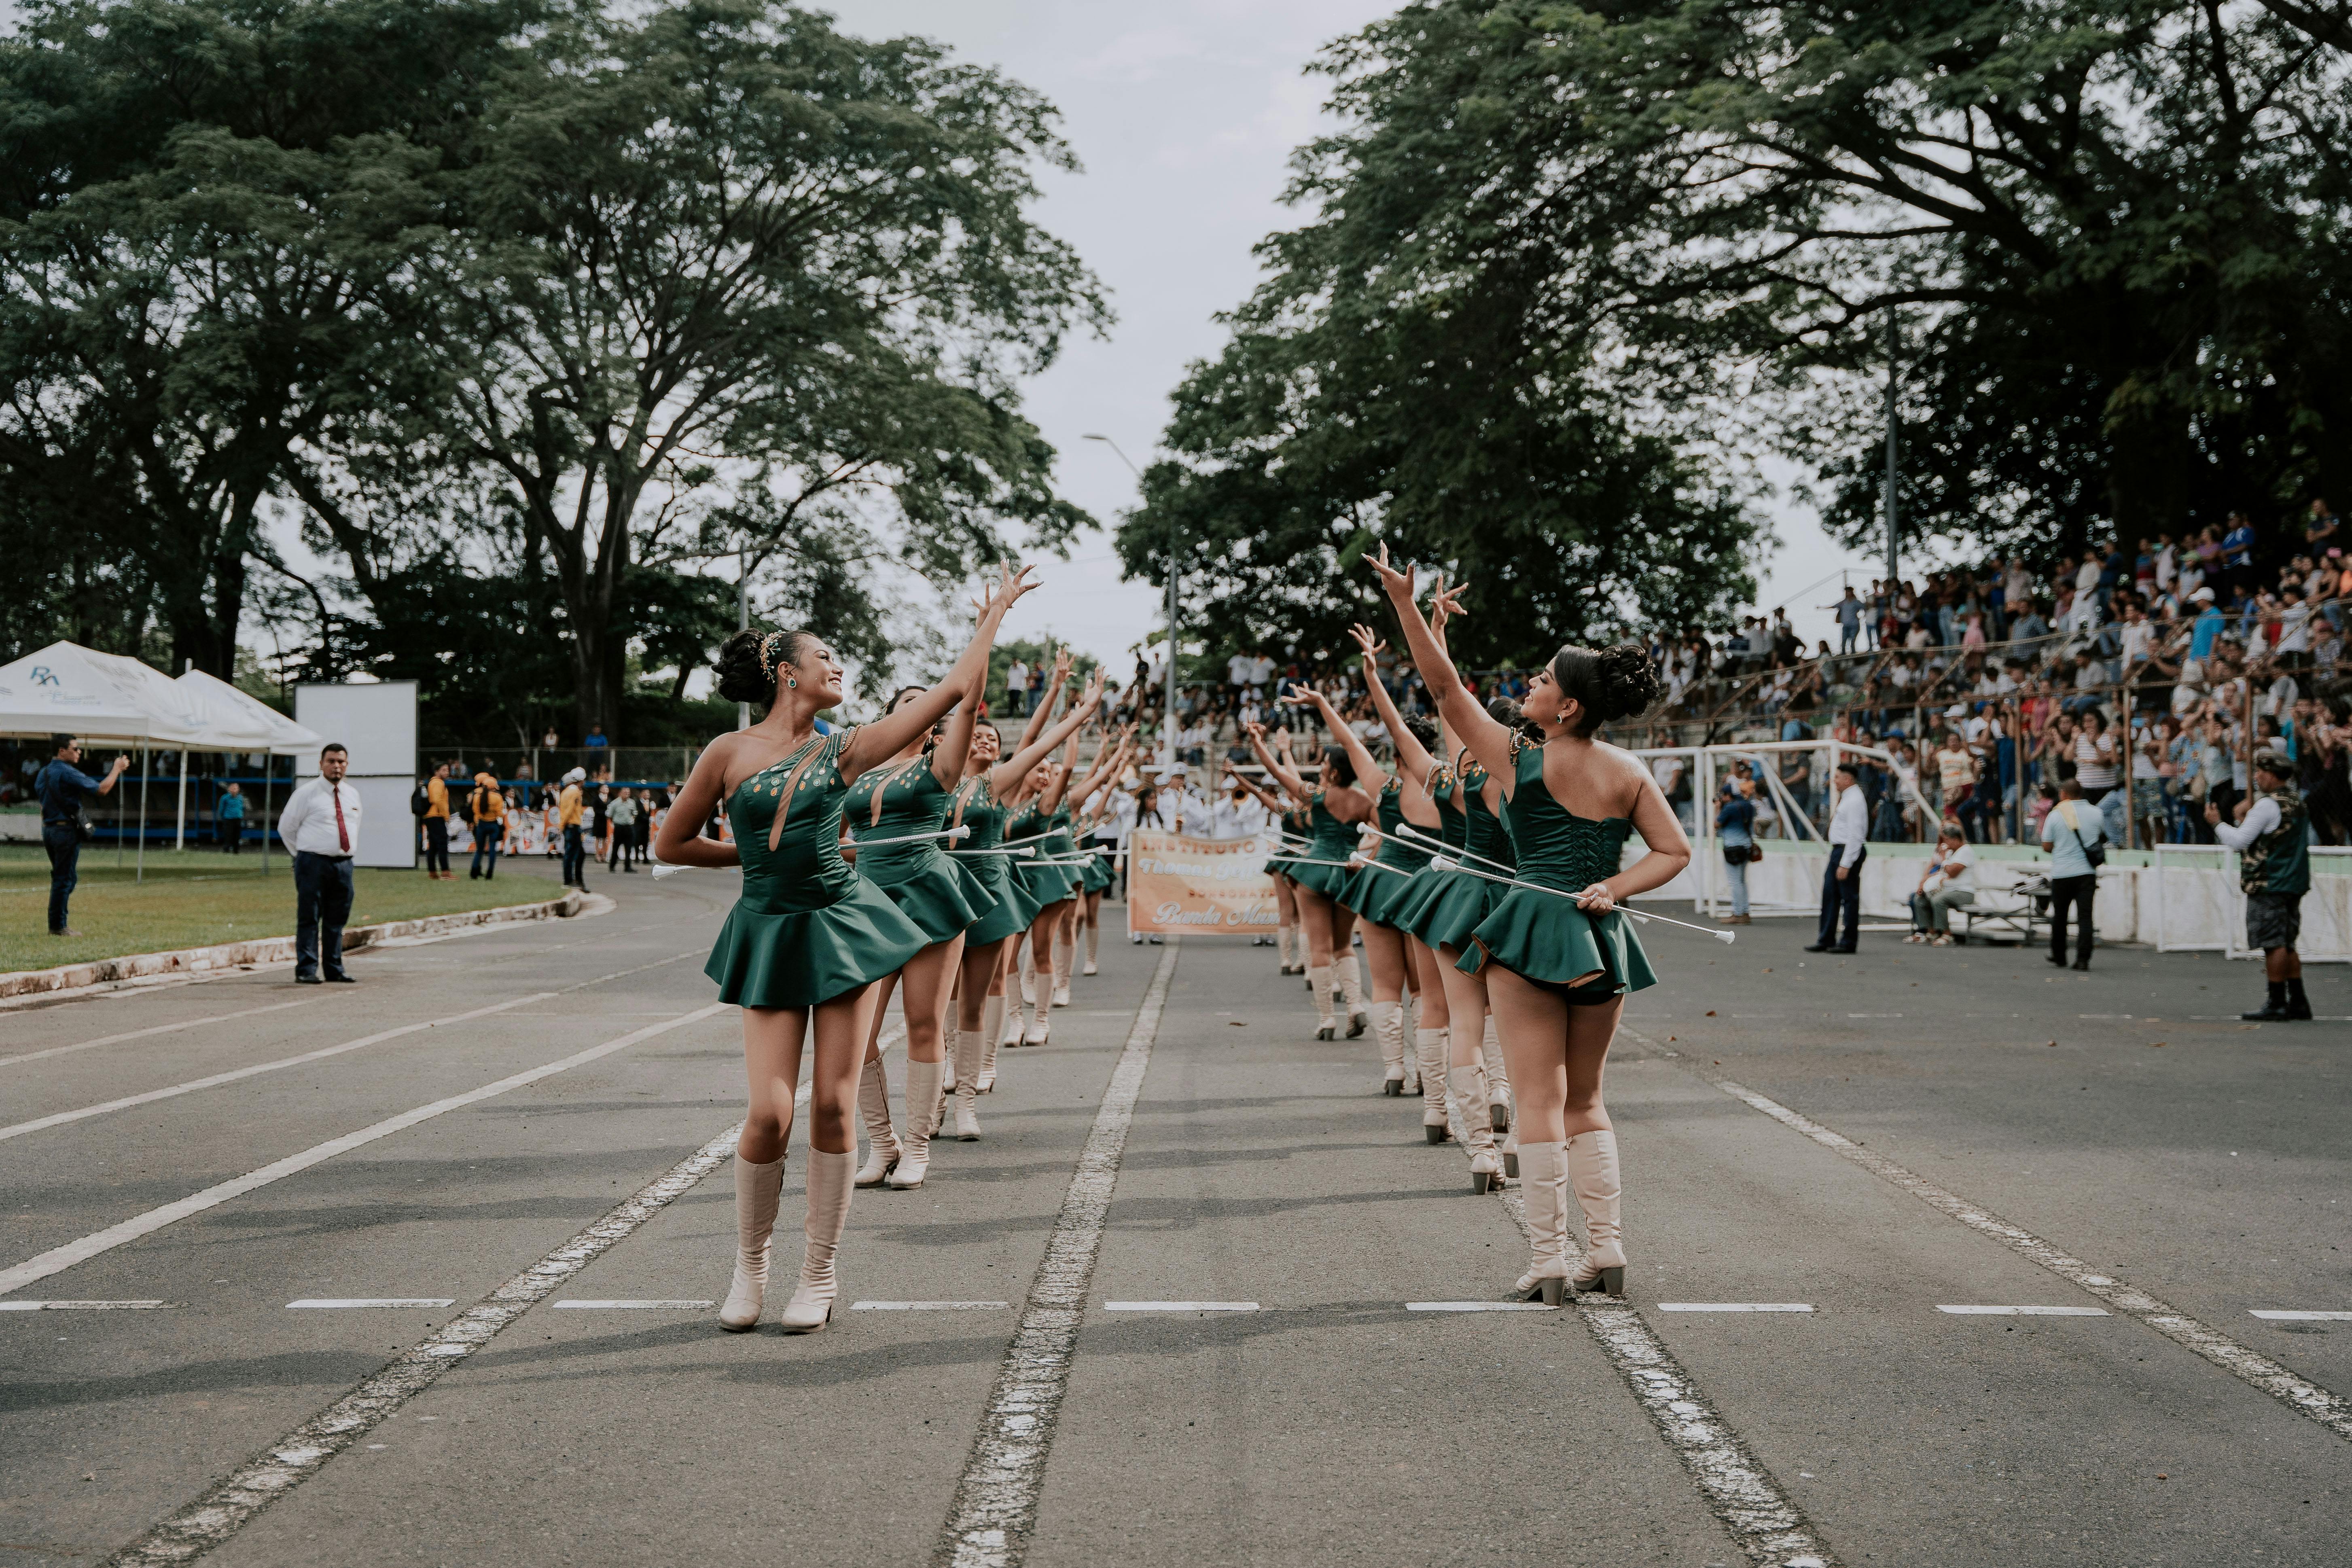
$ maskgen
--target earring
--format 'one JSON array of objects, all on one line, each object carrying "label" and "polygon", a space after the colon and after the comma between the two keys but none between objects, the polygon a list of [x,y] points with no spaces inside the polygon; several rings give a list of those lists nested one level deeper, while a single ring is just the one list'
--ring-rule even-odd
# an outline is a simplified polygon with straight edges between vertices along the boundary
[{"label": "earring", "polygon": [[788,676],[787,680],[787,685],[788,689],[796,689],[797,684],[796,679]]}]

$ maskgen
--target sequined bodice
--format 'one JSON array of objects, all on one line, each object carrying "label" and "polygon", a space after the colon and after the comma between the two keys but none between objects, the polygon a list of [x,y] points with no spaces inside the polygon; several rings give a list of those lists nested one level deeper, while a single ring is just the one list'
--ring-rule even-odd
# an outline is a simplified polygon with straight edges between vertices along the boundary
[{"label": "sequined bodice", "polygon": [[1518,879],[1543,886],[1573,892],[1612,875],[1620,868],[1623,846],[1633,828],[1629,818],[1611,817],[1596,821],[1575,816],[1559,805],[1544,783],[1541,745],[1527,745],[1517,753],[1515,788],[1503,811],[1516,849]]},{"label": "sequined bodice", "polygon": [[[838,772],[839,758],[853,731],[813,738],[794,752],[740,784],[728,800],[727,812],[744,875],[740,901],[756,911],[783,913],[824,908],[837,902],[854,888],[856,873],[839,852],[838,837],[848,790]],[[789,784],[791,798],[782,830],[772,850],[771,833]]]},{"label": "sequined bodice", "polygon": [[[951,805],[950,795],[940,784],[927,755],[905,763],[889,764],[868,771],[848,790],[845,808],[854,838],[885,839],[936,831],[943,826]],[[941,862],[944,839],[932,838],[919,842],[886,845],[858,851],[857,868],[873,879],[887,884]]]}]

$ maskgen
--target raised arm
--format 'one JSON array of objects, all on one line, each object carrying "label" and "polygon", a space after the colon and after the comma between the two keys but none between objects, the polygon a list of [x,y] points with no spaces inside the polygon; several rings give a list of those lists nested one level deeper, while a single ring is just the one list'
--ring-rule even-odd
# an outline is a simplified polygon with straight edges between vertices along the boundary
[{"label": "raised arm", "polygon": [[1312,705],[1318,712],[1326,727],[1348,756],[1356,773],[1356,784],[1368,797],[1379,795],[1385,787],[1390,776],[1329,701],[1321,692],[1310,690],[1302,697],[1295,696],[1283,700],[1290,705],[1303,707]]},{"label": "raised arm", "polygon": [[1401,770],[1406,777],[1415,780],[1426,790],[1435,762],[1410,731],[1380,678],[1376,655],[1388,645],[1378,639],[1369,627],[1357,624],[1349,631],[1362,650],[1362,661],[1369,691],[1378,714],[1396,748]]},{"label": "raised arm", "polygon": [[992,795],[1000,801],[1008,799],[1030,772],[1082,725],[1100,703],[1101,679],[1098,670],[1069,713],[1041,738],[1036,736],[1034,716],[1021,748],[992,769],[989,775]]},{"label": "raised arm", "polygon": [[1295,798],[1301,801],[1307,800],[1312,792],[1299,774],[1276,758],[1265,742],[1263,724],[1253,723],[1245,727],[1249,743],[1261,766]]},{"label": "raised arm", "polygon": [[1266,791],[1254,781],[1236,771],[1229,768],[1226,775],[1242,787],[1269,811],[1279,816],[1290,808],[1278,797]]},{"label": "raised arm", "polygon": [[[1492,718],[1465,687],[1450,657],[1416,606],[1413,574],[1410,567],[1401,572],[1390,566],[1384,543],[1377,556],[1368,557],[1395,608],[1417,669],[1449,725],[1490,774],[1507,782],[1512,778],[1511,731]],[[1461,588],[1441,588],[1434,612],[1444,616],[1457,613]]]},{"label": "raised arm", "polygon": [[844,749],[837,767],[844,784],[855,781],[866,769],[897,755],[968,694],[974,683],[985,672],[997,629],[1012,605],[1036,584],[1029,580],[1025,566],[1001,578],[988,598],[974,634],[960,659],[946,678],[891,713],[856,729]]}]

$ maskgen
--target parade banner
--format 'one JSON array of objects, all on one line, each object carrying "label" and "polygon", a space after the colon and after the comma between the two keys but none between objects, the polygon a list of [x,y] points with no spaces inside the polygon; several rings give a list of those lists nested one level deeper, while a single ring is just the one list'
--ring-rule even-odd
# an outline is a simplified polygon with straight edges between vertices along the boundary
[{"label": "parade banner", "polygon": [[1275,846],[1271,837],[1218,840],[1140,829],[1129,835],[1129,928],[1130,934],[1269,934],[1278,927],[1272,878],[1263,868]]}]

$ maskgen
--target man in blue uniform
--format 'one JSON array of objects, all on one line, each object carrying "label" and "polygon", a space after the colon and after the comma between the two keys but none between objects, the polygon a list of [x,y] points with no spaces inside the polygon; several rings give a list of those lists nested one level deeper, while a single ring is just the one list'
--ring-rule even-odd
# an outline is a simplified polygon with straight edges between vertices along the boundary
[{"label": "man in blue uniform", "polygon": [[127,755],[118,755],[102,781],[80,772],[81,749],[76,737],[58,734],[53,737],[53,758],[37,775],[34,787],[41,806],[42,839],[53,870],[47,913],[48,931],[54,936],[77,936],[82,934],[69,928],[68,905],[78,880],[77,866],[83,828],[81,814],[84,795],[103,795],[110,793],[131,763]]}]

